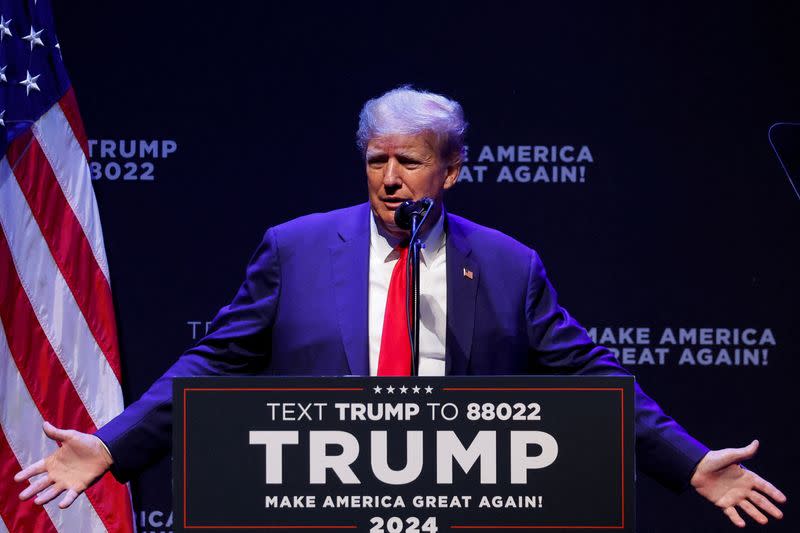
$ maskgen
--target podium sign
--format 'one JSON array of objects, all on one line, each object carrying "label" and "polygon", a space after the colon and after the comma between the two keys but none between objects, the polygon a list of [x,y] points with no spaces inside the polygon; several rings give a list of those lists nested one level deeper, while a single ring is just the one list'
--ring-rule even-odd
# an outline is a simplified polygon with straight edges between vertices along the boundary
[{"label": "podium sign", "polygon": [[174,381],[174,493],[176,531],[281,530],[297,529],[312,530],[347,529],[380,533],[430,533],[453,530],[523,529],[585,531],[605,530],[634,531],[634,472],[633,377],[490,377],[390,378],[342,377],[182,378]]}]

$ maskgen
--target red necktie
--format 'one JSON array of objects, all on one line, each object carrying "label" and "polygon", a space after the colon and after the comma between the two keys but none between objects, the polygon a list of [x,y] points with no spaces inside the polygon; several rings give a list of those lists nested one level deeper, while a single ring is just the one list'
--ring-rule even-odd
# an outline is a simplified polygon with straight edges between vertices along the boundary
[{"label": "red necktie", "polygon": [[393,270],[388,290],[378,365],[378,376],[410,376],[411,364],[410,360],[411,349],[408,331],[406,310],[407,300],[407,280],[408,246],[400,247],[400,256]]}]

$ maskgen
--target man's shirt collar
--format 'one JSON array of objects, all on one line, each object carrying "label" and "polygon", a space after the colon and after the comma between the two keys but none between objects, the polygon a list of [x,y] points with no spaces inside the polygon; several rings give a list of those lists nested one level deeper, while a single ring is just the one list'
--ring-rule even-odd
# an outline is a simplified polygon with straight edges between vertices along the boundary
[{"label": "man's shirt collar", "polygon": [[[370,246],[373,253],[384,262],[388,262],[397,258],[399,253],[396,249],[402,240],[385,231],[376,221],[374,214],[370,208]],[[424,246],[422,250],[421,259],[426,265],[430,266],[434,260],[444,251],[445,238],[444,225],[445,212],[443,208],[439,218],[426,234],[423,234],[423,238]]]}]

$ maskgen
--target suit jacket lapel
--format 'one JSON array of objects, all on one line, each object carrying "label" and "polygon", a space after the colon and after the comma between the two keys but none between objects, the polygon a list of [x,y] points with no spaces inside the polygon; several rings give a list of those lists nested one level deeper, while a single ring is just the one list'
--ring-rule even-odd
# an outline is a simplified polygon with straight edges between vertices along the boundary
[{"label": "suit jacket lapel", "polygon": [[337,241],[330,248],[332,272],[332,281],[337,315],[345,351],[350,369],[352,375],[369,375],[368,346],[368,293],[369,271],[369,204],[363,204],[355,209],[355,216],[343,220],[339,227]]},{"label": "suit jacket lapel", "polygon": [[447,322],[446,345],[446,375],[465,374],[469,366],[474,326],[476,297],[479,280],[479,267],[471,256],[471,248],[462,227],[454,217],[447,216],[446,222],[447,240],[446,244],[447,286]]}]

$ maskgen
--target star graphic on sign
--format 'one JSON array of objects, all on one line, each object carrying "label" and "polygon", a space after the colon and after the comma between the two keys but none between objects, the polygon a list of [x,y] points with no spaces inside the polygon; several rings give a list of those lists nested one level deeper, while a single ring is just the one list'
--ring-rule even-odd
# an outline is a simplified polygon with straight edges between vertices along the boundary
[{"label": "star graphic on sign", "polygon": [[399,389],[401,394],[406,394],[408,387],[404,386],[401,386]]},{"label": "star graphic on sign", "polygon": [[23,37],[23,40],[26,40],[30,42],[30,46],[31,50],[37,45],[43,45],[43,40],[39,37],[44,30],[35,31],[33,25],[31,27],[29,35]]},{"label": "star graphic on sign", "polygon": [[425,387],[426,394],[431,394],[433,390],[434,389],[430,386]]},{"label": "star graphic on sign", "polygon": [[11,23],[12,19],[7,20],[0,14],[0,43],[5,35],[12,36],[12,34],[10,30],[9,25]]},{"label": "star graphic on sign", "polygon": [[7,78],[6,77],[5,72],[7,68],[7,65],[0,67],[0,81],[5,82],[7,82]]},{"label": "star graphic on sign", "polygon": [[3,111],[0,111],[0,126],[5,126],[5,123],[3,118],[5,113],[5,110],[1,110]]},{"label": "star graphic on sign", "polygon": [[386,388],[387,392],[388,393],[390,394],[394,393],[395,388],[391,385]]},{"label": "star graphic on sign", "polygon": [[20,84],[26,86],[26,95],[29,95],[31,89],[38,91],[40,91],[37,81],[40,75],[38,75],[31,77],[30,72],[26,70],[26,79],[21,81]]},{"label": "star graphic on sign", "polygon": [[381,388],[380,386],[375,386],[373,389],[376,394],[380,394],[382,389]]},{"label": "star graphic on sign", "polygon": [[418,394],[420,391],[420,387],[418,386],[414,386],[412,389],[412,390],[414,394]]},{"label": "star graphic on sign", "polygon": [[61,56],[62,52],[61,53],[60,43],[57,42],[54,47],[56,49],[59,51],[59,55]]}]

